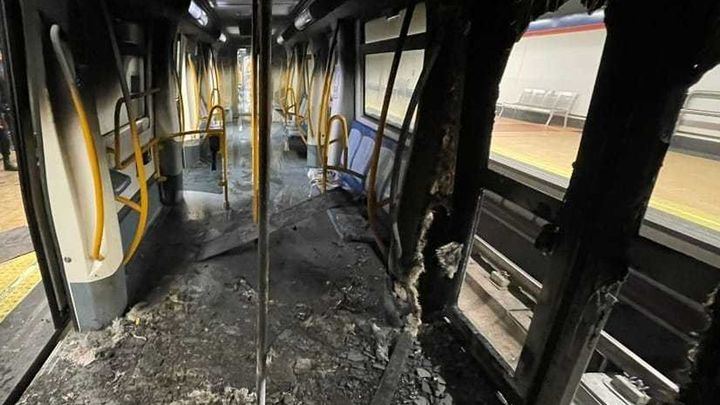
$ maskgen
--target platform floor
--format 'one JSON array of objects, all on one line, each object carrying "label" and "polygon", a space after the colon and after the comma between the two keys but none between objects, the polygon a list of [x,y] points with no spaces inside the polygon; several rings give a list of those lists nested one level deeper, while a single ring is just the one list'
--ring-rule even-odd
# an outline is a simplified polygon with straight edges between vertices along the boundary
[{"label": "platform floor", "polygon": [[2,248],[0,252],[0,324],[12,312],[40,281],[40,275],[27,229],[27,223],[21,195],[18,173],[0,170],[0,244]]},{"label": "platform floor", "polygon": [[26,226],[26,219],[22,201],[18,172],[11,172],[5,171],[0,168],[0,233],[12,229]]},{"label": "platform floor", "polygon": [[[720,161],[703,158],[677,152],[671,150],[667,155],[650,201],[650,207],[709,229],[720,233]],[[553,175],[569,179],[572,173],[572,165],[576,157],[580,142],[580,131],[576,129],[548,126],[506,118],[496,118],[493,134],[491,149],[492,153],[532,166]]]},{"label": "platform floor", "polygon": [[0,170],[0,403],[4,402],[13,389],[48,342],[55,330],[51,318],[44,290],[40,282],[41,278],[27,224],[22,200],[18,173]]}]

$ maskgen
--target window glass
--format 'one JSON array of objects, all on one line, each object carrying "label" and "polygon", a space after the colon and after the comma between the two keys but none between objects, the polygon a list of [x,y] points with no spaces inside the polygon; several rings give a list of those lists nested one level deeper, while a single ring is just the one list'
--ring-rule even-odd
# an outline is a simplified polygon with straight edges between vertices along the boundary
[{"label": "window glass", "polygon": [[[411,97],[423,66],[424,58],[424,50],[412,50],[403,52],[396,79],[393,89],[393,93],[388,112],[388,123],[395,126],[401,126]],[[365,55],[364,111],[366,115],[379,119],[383,103],[384,95],[393,59],[393,51],[384,53],[372,54]]]},{"label": "window glass", "polygon": [[[400,31],[406,10],[403,10],[399,13],[391,17],[382,17],[368,21],[365,25],[365,43],[370,43],[382,41],[399,37]],[[420,34],[426,32],[426,10],[424,2],[416,5],[412,20],[409,28],[408,35]]]}]

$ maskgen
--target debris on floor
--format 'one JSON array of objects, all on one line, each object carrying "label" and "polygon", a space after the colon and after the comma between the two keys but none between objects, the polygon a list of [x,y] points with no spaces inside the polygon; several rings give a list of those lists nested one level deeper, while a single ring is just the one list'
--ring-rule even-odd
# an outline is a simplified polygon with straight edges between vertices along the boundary
[{"label": "debris on floor", "polygon": [[430,323],[421,325],[411,353],[405,364],[405,370],[400,379],[400,383],[395,393],[393,404],[431,405],[474,404],[501,405],[492,386],[487,383],[487,377],[481,372],[477,363],[454,336],[453,331],[445,321],[441,319]]},{"label": "debris on floor", "polygon": [[[250,222],[249,210],[224,211],[215,194],[200,192],[185,193],[185,203],[171,210],[159,226],[150,230],[139,256],[144,262],[126,269],[128,284],[133,284],[132,304],[126,315],[99,332],[71,332],[61,341],[20,400],[20,404],[250,404],[255,402],[255,322],[258,296],[255,287],[256,249],[235,249],[199,262],[195,259],[206,242]],[[369,245],[340,237],[326,210],[318,210],[298,222],[281,226],[271,236],[271,267],[269,317],[269,368],[268,403],[290,405],[369,404],[384,376],[402,327],[388,284],[387,270]],[[392,404],[456,404],[493,403],[484,400],[490,390],[482,384],[484,378],[445,325],[422,325]],[[275,209],[286,209],[298,199],[303,189],[298,180],[291,184],[276,184],[273,192],[283,202]],[[357,217],[340,216],[347,234],[362,235],[368,228]],[[300,172],[305,162],[281,161],[285,171]],[[249,207],[250,194],[234,195],[233,203]],[[242,176],[242,170],[230,176]]]},{"label": "debris on floor", "polygon": [[[215,404],[244,404],[253,399],[255,369],[255,312],[257,296],[253,283],[256,259],[254,250],[248,249],[233,255],[226,255],[204,262],[194,262],[192,253],[176,267],[153,269],[165,274],[145,298],[103,331],[85,333],[71,332],[60,344],[21,400],[23,404],[110,403]],[[271,240],[272,246],[284,246],[274,254],[270,309],[270,363],[269,404],[341,404],[368,403],[383,374],[396,332],[385,320],[382,303],[384,268],[370,248],[362,244],[339,242],[325,213],[321,213],[296,225],[277,231]],[[159,249],[178,249],[176,245]]]}]

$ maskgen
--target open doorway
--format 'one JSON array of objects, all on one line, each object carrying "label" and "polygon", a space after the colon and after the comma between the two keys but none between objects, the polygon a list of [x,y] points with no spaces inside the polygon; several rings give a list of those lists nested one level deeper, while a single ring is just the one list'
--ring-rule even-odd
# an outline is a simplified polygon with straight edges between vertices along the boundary
[{"label": "open doorway", "polygon": [[[35,193],[41,188],[39,178],[35,173],[39,168],[35,161],[30,161],[26,158],[34,155],[35,142],[24,138],[32,138],[32,131],[24,131],[31,126],[28,109],[19,108],[18,100],[27,100],[26,90],[16,75],[24,73],[24,61],[15,59],[12,51],[23,45],[20,32],[7,24],[15,20],[11,15],[19,20],[17,5],[3,2],[0,11],[0,150],[2,157],[0,170],[0,403],[11,403],[20,396],[34,374],[48,355],[67,323],[69,311],[64,296],[62,283],[53,283],[48,269],[47,250],[37,247],[41,240],[48,240],[49,233],[41,233],[41,229],[46,229],[42,215],[34,215],[39,211],[44,211],[41,197]],[[17,112],[26,111],[26,115]]]}]

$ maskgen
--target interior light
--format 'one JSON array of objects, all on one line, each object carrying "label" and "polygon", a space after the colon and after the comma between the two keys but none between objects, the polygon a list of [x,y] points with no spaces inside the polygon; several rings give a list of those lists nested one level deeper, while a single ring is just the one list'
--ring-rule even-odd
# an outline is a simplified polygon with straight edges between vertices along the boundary
[{"label": "interior light", "polygon": [[233,35],[238,35],[240,34],[240,30],[238,26],[234,26],[228,26],[224,29],[230,34]]},{"label": "interior light", "polygon": [[294,21],[294,25],[297,30],[301,31],[307,27],[313,20],[313,17],[308,8],[307,8],[301,12]]},{"label": "interior light", "polygon": [[221,43],[225,43],[227,40],[227,38],[225,34],[223,33],[221,33],[218,39]]},{"label": "interior light", "polygon": [[198,23],[202,26],[206,26],[209,21],[207,13],[193,0],[190,4],[189,9],[188,7],[188,12],[196,21]]},{"label": "interior light", "polygon": [[279,35],[277,38],[277,42],[279,45],[283,45],[285,41],[284,37],[282,36],[284,35]]}]

